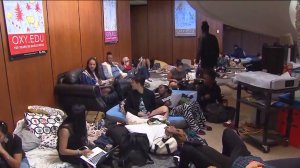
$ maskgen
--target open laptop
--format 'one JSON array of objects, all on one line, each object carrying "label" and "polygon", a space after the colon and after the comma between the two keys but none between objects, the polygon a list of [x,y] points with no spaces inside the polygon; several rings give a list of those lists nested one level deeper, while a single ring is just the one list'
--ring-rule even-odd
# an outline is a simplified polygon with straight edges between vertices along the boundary
[{"label": "open laptop", "polygon": [[93,153],[87,156],[82,155],[80,158],[82,159],[90,165],[95,168],[96,168],[98,164],[102,163],[105,159],[109,157],[111,153],[115,151],[118,147],[118,146],[115,147],[111,149],[111,150],[107,152],[102,149],[98,147],[96,147],[93,149],[92,150]]}]

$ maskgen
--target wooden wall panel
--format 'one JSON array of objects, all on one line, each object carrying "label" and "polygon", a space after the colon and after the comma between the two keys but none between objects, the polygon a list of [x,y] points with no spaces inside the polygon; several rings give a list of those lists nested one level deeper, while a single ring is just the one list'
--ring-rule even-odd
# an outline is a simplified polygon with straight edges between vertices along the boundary
[{"label": "wooden wall panel", "polygon": [[[12,131],[14,127],[13,126],[13,120],[10,102],[10,97],[8,88],[8,84],[6,71],[3,46],[2,41],[2,35],[1,37],[2,30],[0,26],[0,96],[0,119],[1,120],[5,121],[8,125],[9,130]],[[0,25],[2,25],[3,24],[1,20]]]},{"label": "wooden wall panel", "polygon": [[131,24],[130,17],[127,16],[130,16],[130,1],[117,1],[118,3],[118,9],[117,13],[118,19],[119,40],[119,56],[117,61],[120,62],[121,62],[122,58],[126,56],[130,58],[132,58],[131,45]]},{"label": "wooden wall panel", "polygon": [[224,52],[227,53],[232,53],[233,51],[233,46],[236,44],[243,48],[247,54],[251,55],[255,55],[262,52],[262,47],[263,43],[268,43],[266,44],[271,45],[276,41],[278,41],[278,38],[263,35],[243,30],[234,28],[229,26],[224,26]]},{"label": "wooden wall panel", "polygon": [[146,58],[148,58],[149,57],[148,52],[148,9],[147,5],[144,5],[140,6],[131,6],[131,27],[132,51],[132,58],[137,60],[139,58],[142,56]]},{"label": "wooden wall panel", "polygon": [[242,33],[242,44],[241,46],[245,47],[245,50],[246,54],[255,55],[258,53],[261,53],[262,44],[260,44],[260,35],[252,32],[250,32],[246,31]]},{"label": "wooden wall panel", "polygon": [[174,0],[167,0],[163,1],[148,1],[148,4],[143,6],[131,6],[132,30],[132,48],[133,56],[135,59],[140,57],[141,55],[145,56],[149,55],[148,57],[151,59],[159,59],[167,62],[173,64],[175,63],[177,59],[182,59],[184,58],[194,60],[196,57],[198,46],[198,38],[201,37],[201,27],[202,21],[207,20],[210,26],[210,32],[216,36],[219,43],[220,51],[224,50],[223,49],[223,26],[222,22],[204,16],[201,12],[197,11],[197,25],[196,29],[197,35],[196,37],[175,37],[174,32]]},{"label": "wooden wall panel", "polygon": [[79,2],[77,1],[47,1],[48,21],[50,29],[49,30],[51,51],[52,63],[54,82],[56,82],[58,74],[68,71],[72,69],[77,68],[82,66],[81,49],[79,17],[78,9],[80,7],[78,6]]},{"label": "wooden wall panel", "polygon": [[172,8],[173,2],[171,1],[148,1],[148,26],[149,54],[149,58],[152,59],[161,59],[167,62],[167,63],[171,63],[173,62],[172,53],[172,41],[173,35]]},{"label": "wooden wall panel", "polygon": [[118,37],[119,39],[117,43],[109,44],[104,44],[104,60],[106,60],[106,54],[108,51],[112,52],[113,56],[113,60],[117,62],[120,62],[123,56],[127,56],[131,58],[131,39],[130,10],[130,6],[129,1],[117,1],[117,21],[118,33]]},{"label": "wooden wall panel", "polygon": [[92,56],[93,56],[97,57],[100,61],[104,61],[103,52],[103,25],[102,27],[103,19],[102,6],[102,2],[98,1],[79,1],[79,6],[80,28],[81,37],[82,57],[82,63],[84,67],[86,63],[86,60]]},{"label": "wooden wall panel", "polygon": [[185,38],[179,37],[174,37],[173,40],[173,64],[175,65],[177,59],[183,59],[183,58],[187,59],[191,59],[192,61],[196,58],[197,44],[197,38],[195,37],[183,37]]},{"label": "wooden wall panel", "polygon": [[233,29],[231,29],[225,28],[224,33],[224,39],[223,37],[224,43],[224,53],[229,53],[229,54],[233,52],[233,46],[236,44],[240,46],[241,46],[242,42],[242,33],[241,31],[237,31]]},{"label": "wooden wall panel", "polygon": [[[8,82],[11,101],[11,104],[14,122],[16,122],[23,118],[25,112],[28,105],[36,105],[34,104],[54,106],[53,89],[53,84],[51,68],[50,50],[48,54],[41,56],[12,61],[9,61],[8,57],[8,49],[6,33],[5,31],[2,31],[2,36],[4,52]],[[44,17],[47,18],[47,15],[45,3],[43,3],[44,9]],[[1,11],[1,23],[4,23],[4,17]],[[47,23],[45,23],[47,36],[48,36],[47,30],[48,30]],[[1,24],[1,29],[4,30],[4,24]]]}]

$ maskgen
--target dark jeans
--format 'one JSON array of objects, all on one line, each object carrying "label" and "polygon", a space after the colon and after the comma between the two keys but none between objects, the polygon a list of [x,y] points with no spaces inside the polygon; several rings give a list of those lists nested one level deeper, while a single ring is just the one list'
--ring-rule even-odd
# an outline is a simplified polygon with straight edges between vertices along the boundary
[{"label": "dark jeans", "polygon": [[240,156],[249,156],[250,154],[245,145],[238,135],[234,131],[234,130],[228,128],[224,130],[222,138],[223,149],[222,154],[220,153],[216,150],[208,146],[194,146],[190,144],[184,144],[184,145],[181,151],[179,167],[184,168],[188,167],[189,162],[190,163],[194,163],[197,168],[205,168],[209,166],[215,166],[219,168],[230,168],[232,164],[235,160],[237,158]]}]

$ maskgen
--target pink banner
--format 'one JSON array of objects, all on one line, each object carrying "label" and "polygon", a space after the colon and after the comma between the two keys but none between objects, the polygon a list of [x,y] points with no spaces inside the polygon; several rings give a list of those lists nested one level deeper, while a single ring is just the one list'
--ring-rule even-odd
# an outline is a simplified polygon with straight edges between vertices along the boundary
[{"label": "pink banner", "polygon": [[117,42],[118,40],[118,36],[117,31],[105,31],[105,41],[106,43]]}]

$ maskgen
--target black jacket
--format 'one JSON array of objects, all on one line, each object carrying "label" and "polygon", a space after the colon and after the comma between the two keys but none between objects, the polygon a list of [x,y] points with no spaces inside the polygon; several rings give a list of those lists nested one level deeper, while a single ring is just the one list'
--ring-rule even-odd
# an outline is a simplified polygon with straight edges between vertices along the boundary
[{"label": "black jacket", "polygon": [[141,94],[138,92],[134,90],[130,91],[126,99],[125,104],[125,110],[137,116],[140,111],[139,109],[140,99],[142,97],[145,107],[148,112],[150,112],[154,110],[156,106],[155,103],[155,97],[154,92],[153,92],[146,88],[144,88],[144,90],[143,94]]},{"label": "black jacket", "polygon": [[217,65],[217,61],[219,54],[219,47],[217,37],[209,33],[205,35],[199,40],[199,42],[198,51],[196,61],[198,62],[200,58],[201,60],[201,67],[206,68],[213,68],[213,66]]}]

